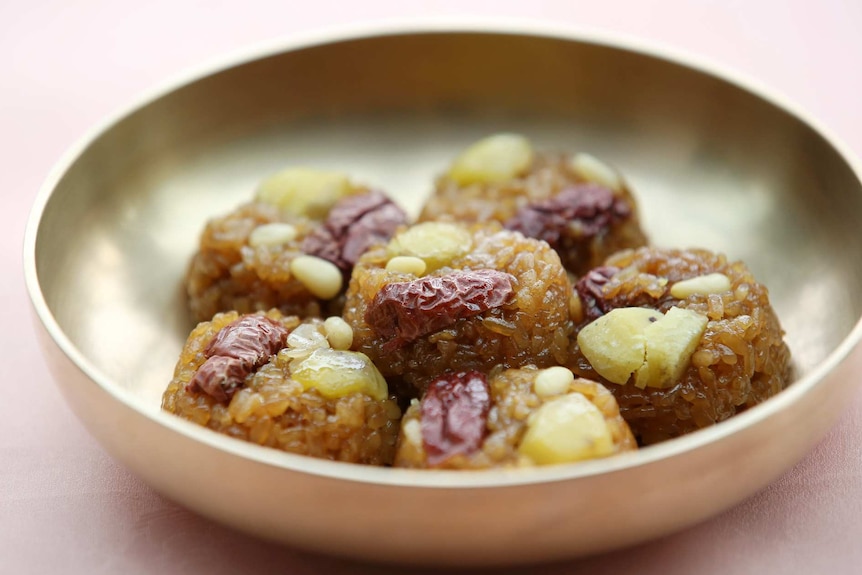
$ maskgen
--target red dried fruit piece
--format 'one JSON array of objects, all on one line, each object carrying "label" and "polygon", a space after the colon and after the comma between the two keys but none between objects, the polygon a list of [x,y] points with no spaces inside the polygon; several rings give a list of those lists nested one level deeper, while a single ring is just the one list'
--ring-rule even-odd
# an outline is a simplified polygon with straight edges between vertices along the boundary
[{"label": "red dried fruit piece", "polygon": [[[613,266],[603,266],[592,269],[576,283],[575,290],[581,300],[585,320],[592,321],[616,308],[629,307],[646,307],[666,311],[676,300],[670,296],[669,289],[665,283],[664,287],[637,285],[624,290],[620,290],[619,280],[613,278],[621,270]],[[647,274],[639,274],[643,277],[651,276],[655,283],[661,278]],[[607,287],[610,282],[615,285]]]},{"label": "red dried fruit piece", "polygon": [[348,274],[361,255],[372,245],[388,241],[397,227],[407,221],[406,213],[380,191],[371,191],[364,194],[349,196],[339,200],[331,210],[325,222],[304,239],[301,249],[307,254],[317,256],[332,262],[344,272]]},{"label": "red dried fruit piece", "polygon": [[289,331],[279,323],[264,316],[252,315],[243,317],[222,328],[210,342],[204,351],[205,357],[220,356],[231,357],[241,360],[253,368],[258,367],[267,361],[271,355],[283,348]]},{"label": "red dried fruit piece", "polygon": [[607,284],[611,277],[620,271],[619,268],[611,266],[602,266],[593,269],[586,273],[575,285],[575,289],[582,302],[582,307],[585,318],[591,321],[596,319],[609,311],[614,307],[609,300],[605,298],[602,290],[603,286]]},{"label": "red dried fruit piece", "polygon": [[187,385],[187,390],[201,390],[220,402],[227,402],[239,388],[243,386],[246,378],[252,371],[244,361],[237,358],[222,356],[214,356],[207,359],[201,366]]},{"label": "red dried fruit piece", "polygon": [[474,316],[509,303],[514,293],[511,275],[494,269],[459,271],[440,276],[430,276],[407,282],[388,283],[378,292],[365,313],[365,320],[380,337],[392,338],[383,348],[392,351],[425,335],[439,331],[453,324],[458,320]]},{"label": "red dried fruit piece", "polygon": [[246,377],[259,367],[268,361],[270,357],[285,346],[288,330],[278,322],[263,316],[252,315],[243,317],[222,328],[209,343],[203,352],[207,358],[185,388],[189,391],[203,391],[219,401],[228,401],[244,383]]},{"label": "red dried fruit piece", "polygon": [[429,465],[439,465],[455,455],[468,455],[480,449],[487,431],[486,423],[490,407],[490,392],[486,377],[482,372],[468,371],[469,372],[448,373],[431,382],[421,402],[421,428],[423,443]]},{"label": "red dried fruit piece", "polygon": [[595,184],[581,184],[566,188],[553,197],[524,206],[510,219],[504,224],[507,229],[520,232],[526,236],[546,241],[553,248],[558,248],[564,239],[575,240],[585,240],[600,234],[614,224],[631,216],[631,209],[624,199],[614,194],[611,190]]}]

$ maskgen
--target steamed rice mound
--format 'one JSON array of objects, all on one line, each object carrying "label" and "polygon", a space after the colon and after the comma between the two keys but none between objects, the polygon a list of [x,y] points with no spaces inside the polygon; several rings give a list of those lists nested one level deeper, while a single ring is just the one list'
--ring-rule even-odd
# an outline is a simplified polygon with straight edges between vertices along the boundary
[{"label": "steamed rice mound", "polygon": [[344,318],[354,328],[354,348],[368,355],[388,379],[392,378],[404,395],[416,397],[428,380],[447,370],[478,370],[487,372],[498,365],[517,367],[532,364],[542,367],[561,364],[568,356],[568,339],[573,327],[568,310],[572,287],[558,256],[546,243],[524,237],[520,234],[503,230],[497,224],[459,226],[468,231],[473,245],[469,251],[454,258],[444,266],[421,277],[440,276],[463,270],[497,270],[511,275],[514,294],[511,302],[472,317],[459,319],[451,326],[421,337],[394,350],[388,348],[391,338],[379,335],[366,321],[366,312],[380,290],[388,284],[421,279],[415,274],[387,270],[386,266],[392,255],[385,246],[368,251],[356,265],[347,291]]},{"label": "steamed rice mound", "polygon": [[[641,248],[622,252],[608,259],[604,265],[619,268],[601,288],[602,298],[608,308],[631,307],[649,307],[664,313],[673,306],[693,310],[708,317],[707,329],[690,359],[690,363],[677,383],[667,388],[636,388],[630,380],[625,386],[607,382],[593,370],[574,338],[570,366],[576,374],[604,382],[616,397],[622,414],[641,444],[648,445],[679,436],[720,422],[773,396],[786,387],[790,381],[790,352],[783,338],[783,331],[769,300],[767,287],[757,282],[743,262],[730,262],[724,255],[697,249],[688,250]],[[690,295],[680,300],[669,293],[676,282],[712,273],[723,273],[730,281],[730,288],[720,293]],[[576,333],[591,320],[584,316],[577,326]],[[581,297],[581,305],[590,305]]]},{"label": "steamed rice mound", "polygon": [[[392,462],[399,426],[400,410],[393,398],[376,400],[359,392],[333,399],[324,398],[315,388],[306,389],[291,377],[289,359],[278,354],[246,378],[245,386],[234,394],[228,403],[220,402],[200,390],[190,391],[187,386],[206,359],[204,350],[219,331],[241,317],[237,312],[216,315],[211,322],[203,322],[192,331],[183,349],[171,381],[162,397],[162,408],[185,419],[231,437],[297,454],[338,461],[386,466]],[[264,314],[292,331],[301,324],[298,318],[284,316],[275,309]],[[307,320],[318,324],[320,320]]]}]

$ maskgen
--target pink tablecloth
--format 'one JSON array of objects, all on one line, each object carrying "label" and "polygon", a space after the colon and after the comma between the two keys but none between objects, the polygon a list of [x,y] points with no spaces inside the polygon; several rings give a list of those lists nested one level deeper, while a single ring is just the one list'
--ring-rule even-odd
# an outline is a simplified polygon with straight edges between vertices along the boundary
[{"label": "pink tablecloth", "polygon": [[[148,573],[317,572],[360,573],[373,568],[309,555],[263,543],[211,523],[160,497],[103,452],[63,403],[44,366],[32,330],[22,278],[20,251],[25,219],[36,190],[58,156],[92,124],[132,100],[141,91],[199,62],[250,44],[328,25],[396,17],[488,15],[537,19],[614,31],[692,52],[738,70],[789,96],[862,155],[862,74],[858,73],[862,56],[862,3],[849,0],[805,1],[591,1],[443,0],[410,4],[393,0],[367,0],[350,4],[319,0],[305,4],[258,0],[222,3],[184,0],[54,2],[35,0],[0,4],[0,191],[4,199],[0,219],[3,312],[0,333],[0,373],[4,394],[0,406],[0,573]],[[548,572],[618,573],[630,568],[641,573],[862,573],[862,394],[857,394],[844,417],[815,451],[768,489],[711,521],[669,538],[612,554],[549,567]]]}]

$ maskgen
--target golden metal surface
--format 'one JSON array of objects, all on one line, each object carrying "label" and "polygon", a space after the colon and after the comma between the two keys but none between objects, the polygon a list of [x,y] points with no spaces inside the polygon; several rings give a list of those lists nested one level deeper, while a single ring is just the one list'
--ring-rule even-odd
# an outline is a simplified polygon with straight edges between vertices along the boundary
[{"label": "golden metal surface", "polygon": [[[163,494],[207,516],[264,537],[312,549],[375,560],[438,564],[500,564],[571,557],[627,545],[677,530],[723,510],[773,480],[814,445],[833,422],[860,376],[847,366],[862,334],[862,184],[846,153],[789,107],[733,81],[677,59],[602,39],[548,30],[459,28],[451,31],[407,28],[292,42],[227,63],[149,98],[95,132],[67,155],[46,183],[34,207],[25,242],[25,274],[52,371],[72,408],[108,450]],[[159,411],[159,400],[190,326],[178,284],[205,220],[248,198],[258,179],[287,165],[302,164],[338,169],[385,189],[415,211],[430,188],[432,179],[464,145],[488,133],[506,130],[526,133],[538,147],[587,151],[620,167],[636,191],[645,227],[657,245],[707,247],[744,260],[769,288],[795,358],[798,380],[781,395],[721,425],[632,454],[602,461],[534,470],[455,473],[366,468],[288,455],[222,437]]]}]

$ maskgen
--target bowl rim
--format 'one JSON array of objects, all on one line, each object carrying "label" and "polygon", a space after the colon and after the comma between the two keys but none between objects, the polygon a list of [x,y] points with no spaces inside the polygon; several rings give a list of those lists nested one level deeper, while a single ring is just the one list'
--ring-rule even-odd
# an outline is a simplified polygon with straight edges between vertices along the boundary
[{"label": "bowl rim", "polygon": [[720,80],[761,99],[801,121],[826,141],[849,167],[862,186],[862,165],[843,141],[782,94],[737,71],[681,49],[616,33],[541,21],[504,18],[433,18],[368,22],[324,28],[280,38],[236,50],[174,75],[97,123],[66,150],[51,169],[36,196],[26,223],[23,249],[24,279],[34,312],[55,345],[77,368],[103,391],[148,420],[203,445],[262,465],[338,480],[411,488],[487,488],[558,482],[614,473],[651,465],[717,443],[785,410],[824,382],[826,376],[843,362],[862,339],[862,317],[858,318],[850,332],[828,356],[803,377],[772,398],[721,423],[675,439],[605,459],[527,469],[496,469],[472,471],[422,470],[377,467],[324,460],[283,452],[219,434],[158,409],[147,408],[133,393],[117,386],[72,343],[52,314],[40,287],[36,261],[36,247],[42,215],[62,177],[87,149],[117,123],[172,92],[220,72],[278,54],[330,44],[403,35],[468,34],[496,36],[524,36],[579,43],[635,53],[674,64]]}]

